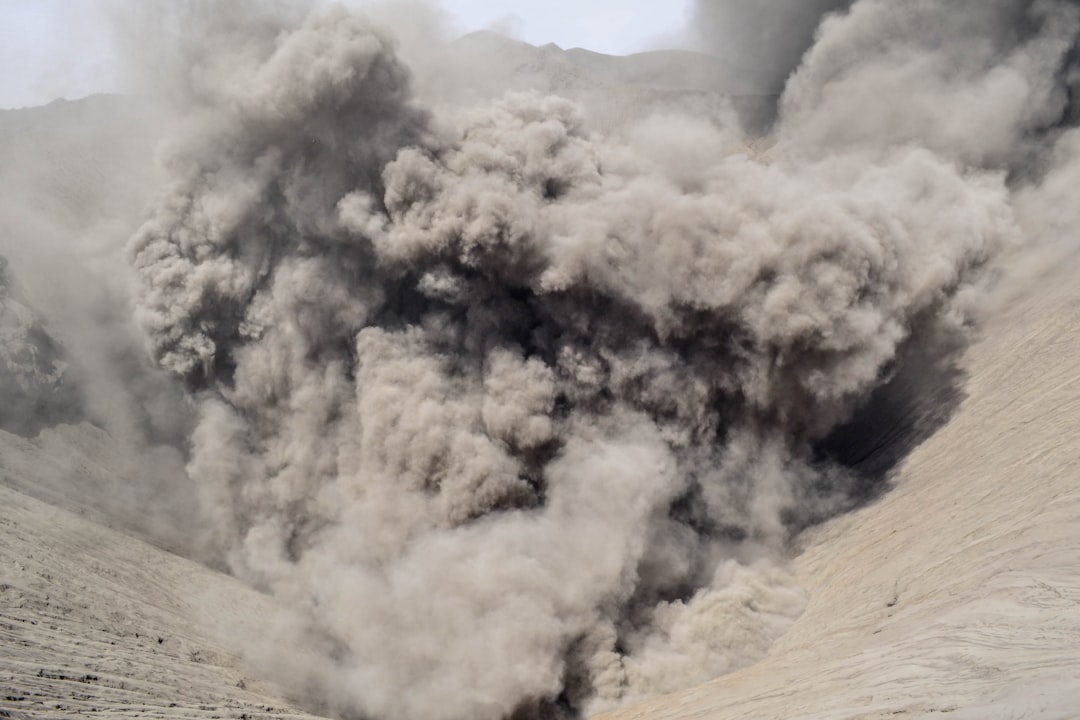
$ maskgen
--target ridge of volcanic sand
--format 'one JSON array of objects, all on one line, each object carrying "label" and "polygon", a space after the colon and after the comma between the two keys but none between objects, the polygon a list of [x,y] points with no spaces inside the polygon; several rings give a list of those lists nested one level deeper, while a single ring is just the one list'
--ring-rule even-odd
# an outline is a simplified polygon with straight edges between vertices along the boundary
[{"label": "ridge of volcanic sand", "polygon": [[797,565],[799,581],[810,597],[806,612],[759,663],[701,686],[602,716],[606,720],[634,720],[648,718],[800,718],[815,719],[914,717],[948,711],[951,718],[1073,717],[1080,698],[1074,651],[1080,643],[1080,571],[1076,564],[1080,519],[1080,492],[1075,481],[1080,455],[1080,377],[1073,359],[1080,353],[1080,292],[1072,281],[1078,263],[1075,257],[1035,284],[1039,289],[1013,296],[966,354],[967,399],[944,427],[909,456],[893,481],[893,488],[874,503],[804,533]]},{"label": "ridge of volcanic sand", "polygon": [[[263,622],[272,614],[271,600],[232,578],[9,488],[6,468],[0,476],[0,603],[0,715],[4,717],[64,717],[91,712],[100,716],[150,714],[163,718],[231,717],[297,719],[313,717],[286,702],[271,688],[247,675],[237,658],[222,641],[230,631]],[[11,453],[8,434],[0,438],[5,460]]]}]

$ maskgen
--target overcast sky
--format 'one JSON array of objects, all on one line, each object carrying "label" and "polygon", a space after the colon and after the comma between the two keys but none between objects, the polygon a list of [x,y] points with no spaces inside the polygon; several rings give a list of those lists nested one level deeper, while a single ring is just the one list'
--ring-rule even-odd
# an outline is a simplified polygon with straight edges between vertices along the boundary
[{"label": "overcast sky", "polygon": [[[115,67],[111,60],[108,29],[98,9],[98,0],[0,0],[0,108],[40,105],[59,97],[73,99],[97,92],[116,90]],[[582,47],[613,54],[623,54],[655,47],[662,37],[672,36],[685,25],[690,0],[673,0],[663,3],[652,0],[442,0],[442,5],[462,32],[490,27],[535,44],[553,42],[565,48]],[[350,4],[359,4],[361,0],[350,0]]]}]

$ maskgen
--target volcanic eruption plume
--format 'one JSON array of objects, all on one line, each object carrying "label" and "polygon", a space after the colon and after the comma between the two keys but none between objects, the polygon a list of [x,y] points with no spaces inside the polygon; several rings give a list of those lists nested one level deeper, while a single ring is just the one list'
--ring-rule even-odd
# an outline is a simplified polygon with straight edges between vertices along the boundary
[{"label": "volcanic eruption plume", "polygon": [[[198,485],[218,551],[235,575],[278,596],[291,611],[268,630],[263,667],[321,709],[350,717],[469,720],[574,714],[703,681],[759,658],[802,609],[803,597],[785,563],[791,533],[849,506],[865,487],[859,473],[822,450],[827,439],[912,359],[962,338],[979,306],[987,264],[1024,235],[1012,205],[1018,186],[1031,187],[1070,119],[1077,5],[1059,0],[862,0],[818,25],[819,15],[842,4],[815,2],[795,34],[817,39],[785,86],[774,128],[753,143],[730,117],[654,111],[602,132],[591,126],[587,108],[560,97],[515,93],[475,106],[425,106],[387,33],[345,8],[278,14],[244,3],[204,7],[179,41],[180,72],[169,87],[186,116],[164,152],[170,182],[127,250],[140,278],[137,313],[158,364],[180,377],[199,410],[188,473]],[[787,75],[804,41],[774,41],[783,46],[764,76]]]}]

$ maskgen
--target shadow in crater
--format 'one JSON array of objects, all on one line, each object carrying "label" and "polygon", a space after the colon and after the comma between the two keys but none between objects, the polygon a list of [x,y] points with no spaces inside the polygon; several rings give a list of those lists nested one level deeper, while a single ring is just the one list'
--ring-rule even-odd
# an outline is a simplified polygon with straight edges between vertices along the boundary
[{"label": "shadow in crater", "polygon": [[895,472],[906,457],[945,425],[965,400],[967,375],[959,364],[967,343],[965,338],[939,329],[923,327],[902,347],[892,367],[890,379],[874,391],[847,422],[835,429],[815,446],[816,460],[838,464],[852,472],[852,483],[848,490],[850,501],[857,507],[876,500],[888,490]]}]

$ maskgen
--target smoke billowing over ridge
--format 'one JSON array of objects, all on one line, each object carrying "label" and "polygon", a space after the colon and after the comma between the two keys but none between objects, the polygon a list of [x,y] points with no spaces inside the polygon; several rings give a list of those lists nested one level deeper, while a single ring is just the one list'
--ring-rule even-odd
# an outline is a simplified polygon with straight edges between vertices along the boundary
[{"label": "smoke billowing over ridge", "polygon": [[[137,314],[158,364],[181,378],[199,409],[188,472],[199,487],[218,550],[238,576],[281,597],[296,613],[281,621],[272,642],[292,649],[265,662],[278,677],[340,715],[386,718],[489,718],[583,712],[699,682],[757,659],[800,612],[804,598],[786,568],[784,551],[792,531],[850,506],[861,478],[817,450],[892,375],[898,356],[931,353],[943,337],[961,338],[979,305],[987,263],[1028,234],[1028,223],[1013,210],[1018,191],[1036,208],[1043,166],[1066,167],[1077,6],[1069,1],[862,1],[826,21],[782,96],[779,122],[754,151],[733,118],[656,111],[601,134],[572,99],[515,93],[475,107],[425,107],[386,33],[340,7],[300,17],[217,8],[196,17],[173,89],[188,115],[165,151],[169,184],[127,250],[140,279]],[[818,13],[798,33],[812,36]]]}]

